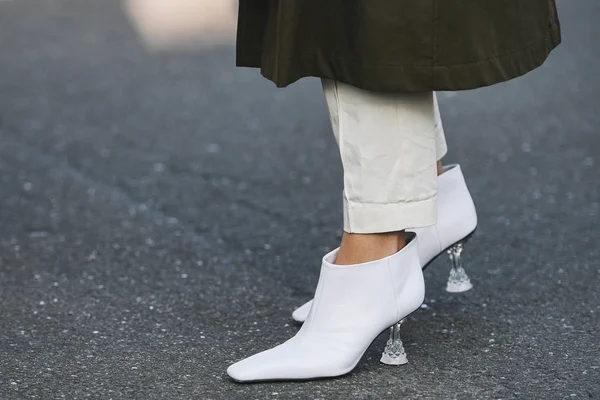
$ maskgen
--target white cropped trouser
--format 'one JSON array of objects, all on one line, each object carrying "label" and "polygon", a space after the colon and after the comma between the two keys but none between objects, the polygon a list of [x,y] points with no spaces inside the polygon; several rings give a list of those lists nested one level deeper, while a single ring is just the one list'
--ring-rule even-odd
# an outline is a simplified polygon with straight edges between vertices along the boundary
[{"label": "white cropped trouser", "polygon": [[382,233],[432,225],[437,222],[437,162],[447,153],[447,147],[435,92],[405,93],[382,93],[363,90],[337,81],[323,79],[322,83],[334,134],[340,151],[344,174],[344,231],[351,233]]}]

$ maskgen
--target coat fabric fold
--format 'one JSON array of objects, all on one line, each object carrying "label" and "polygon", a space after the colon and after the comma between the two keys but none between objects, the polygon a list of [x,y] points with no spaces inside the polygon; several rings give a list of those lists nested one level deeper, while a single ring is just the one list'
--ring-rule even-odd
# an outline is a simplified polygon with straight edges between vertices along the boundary
[{"label": "coat fabric fold", "polygon": [[240,0],[237,39],[237,66],[260,68],[263,75],[280,87],[285,87],[303,77],[312,76],[338,80],[367,90],[392,91],[466,90],[499,83],[522,75],[540,66],[561,40],[561,33],[555,0],[288,0]]}]

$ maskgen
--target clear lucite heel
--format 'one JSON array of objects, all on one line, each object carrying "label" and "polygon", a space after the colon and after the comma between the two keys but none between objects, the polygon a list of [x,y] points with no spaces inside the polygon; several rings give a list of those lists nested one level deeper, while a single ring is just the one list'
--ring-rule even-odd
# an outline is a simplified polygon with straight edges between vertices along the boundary
[{"label": "clear lucite heel", "polygon": [[464,240],[454,245],[447,250],[451,265],[451,269],[446,290],[449,292],[455,293],[464,292],[470,290],[473,286],[463,267],[462,258],[462,254],[466,240]]},{"label": "clear lucite heel", "polygon": [[407,357],[404,349],[403,344],[400,338],[400,328],[405,319],[403,319],[389,328],[390,330],[390,337],[387,342],[380,361],[381,362],[388,365],[402,365],[408,363]]}]

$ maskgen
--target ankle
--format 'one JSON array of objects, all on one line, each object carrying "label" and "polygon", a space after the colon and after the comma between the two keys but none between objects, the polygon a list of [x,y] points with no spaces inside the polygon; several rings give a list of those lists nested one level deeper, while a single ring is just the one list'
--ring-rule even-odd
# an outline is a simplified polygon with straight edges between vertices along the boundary
[{"label": "ankle", "polygon": [[404,231],[396,232],[373,234],[358,234],[344,233],[338,254],[335,263],[338,265],[348,265],[364,263],[381,259],[392,255],[396,253],[406,245],[406,241]]},{"label": "ankle", "polygon": [[437,162],[437,174],[438,176],[444,173],[444,167],[442,162],[441,160]]}]

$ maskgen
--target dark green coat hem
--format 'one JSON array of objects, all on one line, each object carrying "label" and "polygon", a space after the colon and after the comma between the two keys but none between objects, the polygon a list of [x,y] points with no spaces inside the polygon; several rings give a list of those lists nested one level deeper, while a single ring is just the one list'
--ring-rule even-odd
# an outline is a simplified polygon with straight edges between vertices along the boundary
[{"label": "dark green coat hem", "polygon": [[303,53],[301,58],[283,59],[271,54],[265,53],[252,42],[238,44],[236,62],[238,67],[260,68],[262,75],[276,84],[277,87],[285,87],[304,77],[317,77],[337,80],[363,89],[377,91],[453,91],[473,89],[492,85],[519,77],[537,68],[543,64],[553,49],[561,43],[561,32],[559,23],[550,26],[546,37],[520,49],[469,64],[447,65],[370,65],[357,60],[328,57],[317,52]]}]

